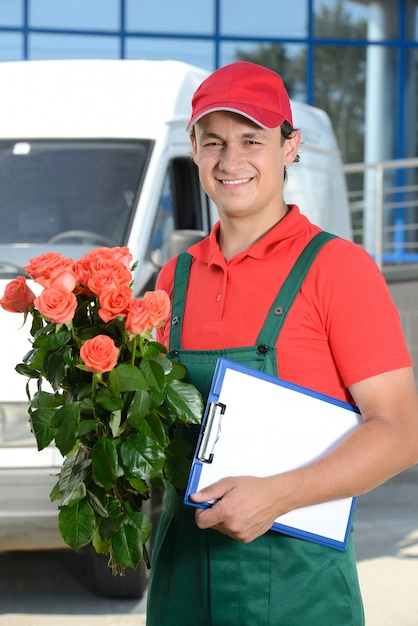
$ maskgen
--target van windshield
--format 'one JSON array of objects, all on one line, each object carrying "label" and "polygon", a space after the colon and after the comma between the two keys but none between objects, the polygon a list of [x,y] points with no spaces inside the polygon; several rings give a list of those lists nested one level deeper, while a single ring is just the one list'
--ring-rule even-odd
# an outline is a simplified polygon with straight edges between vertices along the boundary
[{"label": "van windshield", "polygon": [[4,275],[7,263],[22,266],[28,263],[30,258],[48,251],[62,251],[66,256],[79,257],[93,247],[125,245],[129,228],[151,149],[151,141],[89,140],[19,140],[0,141],[0,270]]}]

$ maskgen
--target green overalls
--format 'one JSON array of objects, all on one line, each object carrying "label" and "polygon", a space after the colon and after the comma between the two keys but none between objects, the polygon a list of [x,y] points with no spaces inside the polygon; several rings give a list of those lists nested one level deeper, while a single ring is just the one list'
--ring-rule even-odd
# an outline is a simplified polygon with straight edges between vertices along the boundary
[{"label": "green overalls", "polygon": [[[153,551],[148,601],[147,626],[364,626],[364,618],[351,537],[346,553],[270,531],[248,544],[242,544],[213,529],[201,530],[196,526],[194,508],[183,504],[183,498],[168,484],[165,499],[165,509],[161,517]],[[187,253],[180,255],[176,269],[173,294],[173,307],[170,343],[171,356],[189,368],[187,380],[198,387],[206,401],[217,359],[224,357],[277,376],[276,340],[291,305],[318,251],[331,236],[320,232],[304,250],[275,300],[254,346],[210,351],[181,350],[181,329],[191,258]],[[198,431],[181,429],[177,436],[196,442]]]}]

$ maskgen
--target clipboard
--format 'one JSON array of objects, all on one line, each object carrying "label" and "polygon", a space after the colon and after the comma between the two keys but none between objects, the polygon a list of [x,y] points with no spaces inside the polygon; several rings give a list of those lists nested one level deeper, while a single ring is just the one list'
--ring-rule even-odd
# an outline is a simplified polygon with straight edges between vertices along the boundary
[{"label": "clipboard", "polygon": [[[200,508],[207,508],[214,503],[195,503],[190,499],[190,495],[226,476],[252,475],[262,477],[285,472],[305,465],[326,454],[362,423],[359,410],[355,406],[258,371],[238,363],[220,358],[217,363],[192,464],[184,499],[185,504]],[[344,551],[347,546],[356,498],[349,497],[297,509],[276,518],[271,530]]]}]

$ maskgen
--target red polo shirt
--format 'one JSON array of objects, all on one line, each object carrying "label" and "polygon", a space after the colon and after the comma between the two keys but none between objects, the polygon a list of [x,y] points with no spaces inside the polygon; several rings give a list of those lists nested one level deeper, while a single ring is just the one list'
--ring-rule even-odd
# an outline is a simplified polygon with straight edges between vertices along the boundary
[{"label": "red polo shirt", "polygon": [[[380,373],[412,365],[402,330],[399,315],[394,305],[385,281],[372,258],[360,247],[341,238],[327,243],[318,254],[286,319],[276,345],[279,374],[281,378],[344,400],[351,400],[345,388],[354,383]],[[254,345],[272,302],[303,248],[320,229],[314,225],[293,206],[287,216],[255,244],[226,262],[217,243],[219,224],[215,225],[209,237],[188,250],[193,257],[183,323],[182,348],[205,350]],[[173,258],[162,268],[156,287],[167,290],[171,297],[175,262]],[[158,330],[158,339],[168,346],[169,328],[169,324]]]}]

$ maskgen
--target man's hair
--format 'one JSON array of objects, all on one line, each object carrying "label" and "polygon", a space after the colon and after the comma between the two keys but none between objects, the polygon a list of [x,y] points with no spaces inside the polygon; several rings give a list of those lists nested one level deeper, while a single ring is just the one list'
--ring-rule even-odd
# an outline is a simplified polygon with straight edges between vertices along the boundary
[{"label": "man's hair", "polygon": [[[292,126],[286,119],[281,125],[281,133],[283,142],[286,140],[291,138],[293,134],[297,129]],[[300,160],[300,156],[301,155],[297,154],[293,162],[297,164]],[[287,178],[287,170],[285,166],[284,171],[284,179],[286,182]]]}]

